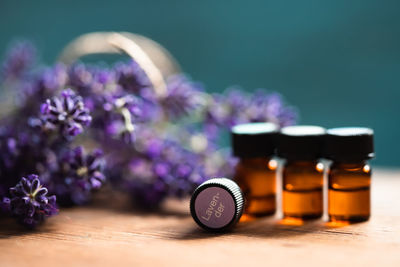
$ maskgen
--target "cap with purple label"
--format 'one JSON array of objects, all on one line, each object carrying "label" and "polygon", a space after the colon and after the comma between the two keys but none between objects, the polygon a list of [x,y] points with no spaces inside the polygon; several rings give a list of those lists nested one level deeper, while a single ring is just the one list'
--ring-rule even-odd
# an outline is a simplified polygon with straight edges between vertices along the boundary
[{"label": "cap with purple label", "polygon": [[236,224],[242,215],[244,203],[244,199],[241,191],[238,185],[232,180],[225,178],[214,178],[205,182],[196,188],[192,196],[190,204],[191,215],[198,225],[207,230],[216,231],[225,230]]}]

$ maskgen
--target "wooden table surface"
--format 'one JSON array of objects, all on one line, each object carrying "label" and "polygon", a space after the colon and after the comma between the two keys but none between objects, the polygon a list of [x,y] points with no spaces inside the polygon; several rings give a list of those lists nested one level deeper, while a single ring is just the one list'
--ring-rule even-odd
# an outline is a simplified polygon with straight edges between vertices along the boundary
[{"label": "wooden table surface", "polygon": [[78,266],[84,265],[119,266],[213,266],[218,264],[231,265],[305,266],[400,266],[400,171],[378,170],[374,172],[372,189],[373,215],[369,222],[339,227],[326,224],[322,221],[316,221],[302,225],[288,225],[281,222],[277,216],[253,221],[239,223],[233,232],[222,234],[212,234],[200,230],[189,215],[187,203],[168,203],[162,212],[155,213],[144,213],[111,204],[67,209],[63,209],[57,217],[51,219],[37,231],[25,231],[11,220],[5,219],[0,221],[0,266],[61,266],[65,265]]}]

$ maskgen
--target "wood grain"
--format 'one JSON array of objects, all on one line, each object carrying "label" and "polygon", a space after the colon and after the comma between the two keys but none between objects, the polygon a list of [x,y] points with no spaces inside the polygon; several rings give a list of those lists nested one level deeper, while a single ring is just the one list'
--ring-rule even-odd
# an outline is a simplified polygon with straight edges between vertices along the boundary
[{"label": "wood grain", "polygon": [[224,234],[210,234],[199,229],[188,214],[187,203],[168,203],[160,213],[142,213],[122,206],[108,205],[104,204],[81,208],[63,209],[58,216],[50,220],[37,231],[26,231],[8,219],[1,219],[0,224],[0,266],[85,266],[89,265],[110,266],[213,266],[218,264],[238,266],[248,265],[291,266],[400,266],[400,171],[377,170],[373,178],[372,204],[373,214],[369,222],[339,227],[330,226],[322,221],[316,221],[298,226],[284,224],[276,217],[240,223],[232,232]]}]

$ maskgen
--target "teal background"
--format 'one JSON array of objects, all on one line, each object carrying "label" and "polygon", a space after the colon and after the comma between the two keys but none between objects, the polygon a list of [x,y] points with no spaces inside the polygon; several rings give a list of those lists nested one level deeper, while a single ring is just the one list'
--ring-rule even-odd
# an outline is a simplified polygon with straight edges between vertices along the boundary
[{"label": "teal background", "polygon": [[281,92],[289,102],[300,109],[302,124],[318,124],[326,127],[343,126],[366,126],[374,128],[376,136],[377,165],[400,166],[399,151],[400,117],[400,1],[240,1],[236,0],[224,1],[160,1],[64,1],[0,0],[0,51],[2,55],[10,41],[22,37],[32,39],[38,46],[46,63],[52,63],[64,45],[78,35],[92,31],[129,31],[145,35],[161,43],[178,59],[184,70],[195,79],[203,82],[209,91],[221,91],[229,85],[239,85],[248,90],[263,87]]}]

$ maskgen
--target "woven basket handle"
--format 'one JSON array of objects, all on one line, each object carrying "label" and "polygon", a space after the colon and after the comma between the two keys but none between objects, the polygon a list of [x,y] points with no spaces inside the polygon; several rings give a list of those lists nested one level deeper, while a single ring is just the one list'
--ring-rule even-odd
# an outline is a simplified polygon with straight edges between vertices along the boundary
[{"label": "woven basket handle", "polygon": [[141,67],[149,78],[158,97],[162,97],[166,95],[166,85],[165,81],[166,77],[180,72],[180,68],[177,62],[167,50],[159,44],[149,38],[136,34],[125,32],[95,32],[82,35],[71,41],[64,49],[60,55],[59,61],[67,65],[74,63],[78,59],[84,56],[92,54],[126,54],[136,61]]}]

